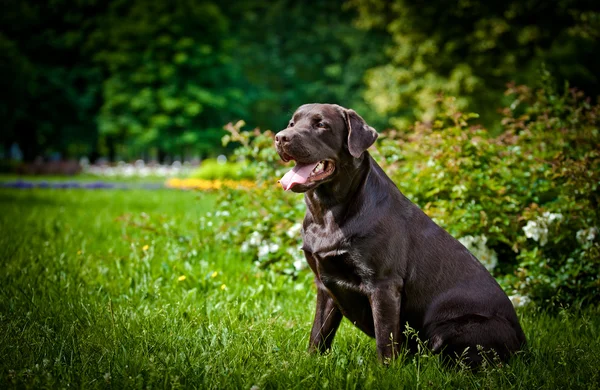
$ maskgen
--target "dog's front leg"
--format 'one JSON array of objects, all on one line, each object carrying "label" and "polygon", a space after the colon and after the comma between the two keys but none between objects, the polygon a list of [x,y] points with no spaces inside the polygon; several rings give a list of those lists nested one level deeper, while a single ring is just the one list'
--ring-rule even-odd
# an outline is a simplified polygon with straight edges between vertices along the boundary
[{"label": "dog's front leg", "polygon": [[309,347],[309,352],[319,352],[323,353],[330,349],[333,339],[342,319],[343,315],[330,295],[321,287],[317,287],[317,297],[316,312],[310,338]]},{"label": "dog's front leg", "polygon": [[370,302],[373,315],[375,335],[378,355],[380,361],[386,363],[397,356],[399,347],[402,343],[401,340],[402,334],[400,331],[400,313],[401,297],[400,288],[394,285],[384,284],[386,285],[377,286],[370,296]]}]

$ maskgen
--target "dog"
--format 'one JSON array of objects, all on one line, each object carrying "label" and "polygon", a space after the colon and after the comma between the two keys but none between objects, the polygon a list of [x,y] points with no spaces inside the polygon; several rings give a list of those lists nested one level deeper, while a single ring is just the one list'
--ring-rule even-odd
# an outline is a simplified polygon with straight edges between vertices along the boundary
[{"label": "dog", "polygon": [[402,344],[413,350],[415,341],[405,340],[404,329],[409,325],[434,353],[442,352],[445,357],[455,358],[460,355],[472,366],[477,366],[492,353],[505,360],[525,346],[526,339],[510,300],[486,268],[457,240],[431,220],[421,209],[404,196],[367,151],[379,136],[355,111],[332,104],[306,104],[297,109],[287,127],[275,135],[275,147],[283,162],[295,161],[295,166],[279,180],[285,190],[304,194],[306,212],[302,229],[303,249],[307,262],[314,274],[317,290],[316,311],[309,342],[309,351],[323,353],[330,349],[341,320],[345,317],[367,335],[375,338],[378,358],[385,363],[396,357]]}]

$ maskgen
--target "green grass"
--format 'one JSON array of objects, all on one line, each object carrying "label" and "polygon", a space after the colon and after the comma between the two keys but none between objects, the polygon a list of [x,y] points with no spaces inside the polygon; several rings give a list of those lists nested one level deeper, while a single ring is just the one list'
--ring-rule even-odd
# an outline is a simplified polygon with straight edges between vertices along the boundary
[{"label": "green grass", "polygon": [[527,389],[600,388],[600,309],[564,309],[553,315],[541,310],[519,311],[531,348],[502,367],[487,367],[477,373],[442,367],[437,357],[429,354],[403,356],[386,368],[377,362],[374,342],[344,321],[330,354],[313,357],[306,352],[315,299],[311,275],[306,271],[296,280],[258,270],[229,243],[215,240],[209,230],[200,230],[198,221],[214,207],[215,195],[166,190],[152,191],[14,190],[0,189],[0,388],[174,388],[282,388],[291,389],[323,388],[340,389],[369,388],[518,388]]}]

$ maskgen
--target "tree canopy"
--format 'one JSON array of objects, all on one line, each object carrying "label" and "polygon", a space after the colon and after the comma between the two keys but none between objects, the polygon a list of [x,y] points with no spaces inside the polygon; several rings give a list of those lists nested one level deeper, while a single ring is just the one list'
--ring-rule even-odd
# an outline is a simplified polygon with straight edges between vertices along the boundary
[{"label": "tree canopy", "polygon": [[392,43],[386,47],[387,59],[385,63],[370,70],[366,77],[367,88],[366,99],[379,113],[392,117],[392,124],[401,127],[417,118],[429,120],[435,116],[436,97],[441,93],[458,97],[459,107],[483,114],[488,121],[495,117],[496,109],[500,107],[507,82],[528,83],[535,79],[544,65],[559,79],[567,80],[592,95],[600,94],[600,81],[597,70],[600,66],[600,57],[598,53],[600,33],[600,16],[596,0],[570,0],[546,1],[541,0],[483,1],[463,0],[457,1],[349,0],[349,5],[358,11],[357,25],[364,29],[385,31],[392,37]]},{"label": "tree canopy", "polygon": [[375,128],[403,127],[416,119],[429,120],[435,116],[436,100],[440,93],[456,96],[460,108],[478,112],[491,128],[498,108],[505,103],[503,92],[508,81],[534,83],[544,66],[560,81],[568,80],[594,97],[600,93],[600,81],[596,70],[600,68],[600,14],[591,0],[481,2],[468,0],[450,1],[319,0],[308,2],[286,0],[227,2],[183,0],[149,2],[140,0],[103,2],[96,0],[55,0],[46,2],[6,1],[0,19],[0,94],[1,142],[4,152],[17,142],[27,159],[59,153],[63,157],[153,158],[203,156],[221,153],[222,125],[243,118],[249,125],[276,130],[284,126],[292,110],[306,102],[336,103],[357,109]]}]

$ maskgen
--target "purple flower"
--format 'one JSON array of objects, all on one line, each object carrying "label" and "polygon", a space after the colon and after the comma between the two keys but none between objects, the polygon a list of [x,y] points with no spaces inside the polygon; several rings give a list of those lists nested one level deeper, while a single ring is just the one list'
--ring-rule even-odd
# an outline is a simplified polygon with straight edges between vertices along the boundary
[{"label": "purple flower", "polygon": [[0,182],[0,187],[8,188],[23,189],[41,188],[48,189],[86,189],[90,190],[103,189],[121,189],[123,190],[135,188],[150,190],[160,189],[165,187],[162,183],[153,183],[131,184],[99,181],[93,182],[80,182],[72,181],[62,182],[34,181],[28,182],[28,181],[19,180],[12,182]]}]

